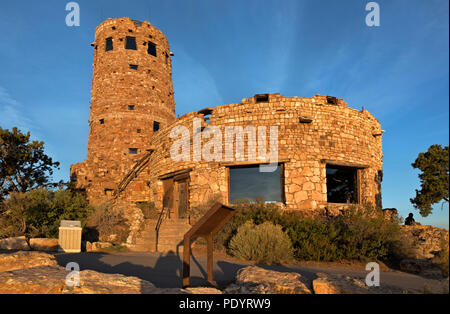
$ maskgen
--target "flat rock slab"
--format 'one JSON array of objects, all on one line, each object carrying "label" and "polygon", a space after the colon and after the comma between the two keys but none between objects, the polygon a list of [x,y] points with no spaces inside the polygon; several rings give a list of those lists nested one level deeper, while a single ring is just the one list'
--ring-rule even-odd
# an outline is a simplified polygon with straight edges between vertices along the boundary
[{"label": "flat rock slab", "polygon": [[48,252],[57,252],[58,250],[59,245],[59,241],[58,239],[40,238],[33,238],[31,239],[30,240],[30,245],[32,250]]},{"label": "flat rock slab", "polygon": [[231,285],[225,289],[225,293],[236,294],[242,293],[259,294],[310,294],[313,292],[310,288],[311,282],[297,273],[279,272],[255,266],[249,266],[239,270],[236,276],[236,284]]},{"label": "flat rock slab", "polygon": [[[183,289],[177,288],[157,288],[151,283],[140,278],[118,274],[107,274],[89,270],[82,270],[76,275],[58,265],[54,256],[46,253],[38,252],[16,252],[18,253],[0,254],[0,294],[218,294],[222,291],[213,288],[203,287]],[[69,283],[73,283],[78,274],[79,284],[75,285],[67,284],[66,279],[69,279]]]},{"label": "flat rock slab", "polygon": [[21,269],[10,271],[0,273],[0,294],[61,294],[65,286],[65,279],[67,272],[62,267],[46,266],[42,266],[40,267],[36,267],[25,269]]},{"label": "flat rock slab", "polygon": [[20,252],[4,254],[0,254],[0,273],[2,272],[23,269],[42,266],[58,266],[57,262],[54,256],[46,253],[31,251],[20,251]]},{"label": "flat rock slab", "polygon": [[316,274],[317,279],[313,280],[312,284],[313,288],[315,294],[399,294],[408,293],[414,291],[406,291],[399,288],[381,285],[378,287],[370,287],[366,285],[364,280],[350,277],[343,275],[333,275],[321,273]]}]

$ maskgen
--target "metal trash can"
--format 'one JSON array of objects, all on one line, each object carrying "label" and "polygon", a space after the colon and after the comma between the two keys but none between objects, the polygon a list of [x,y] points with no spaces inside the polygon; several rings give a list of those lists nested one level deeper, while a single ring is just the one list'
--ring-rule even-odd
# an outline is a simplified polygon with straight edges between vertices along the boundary
[{"label": "metal trash can", "polygon": [[60,224],[59,231],[59,244],[58,251],[68,253],[77,253],[81,252],[81,238],[82,230],[80,221],[76,221],[62,220]]}]

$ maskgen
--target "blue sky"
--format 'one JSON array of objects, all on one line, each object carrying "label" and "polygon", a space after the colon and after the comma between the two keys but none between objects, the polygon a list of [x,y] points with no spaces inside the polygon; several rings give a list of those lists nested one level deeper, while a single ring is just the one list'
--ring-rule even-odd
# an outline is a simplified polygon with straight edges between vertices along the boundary
[{"label": "blue sky", "polygon": [[333,95],[345,99],[353,109],[364,107],[380,120],[382,127],[386,132],[383,139],[384,159],[383,207],[397,207],[404,218],[411,211],[421,223],[449,228],[448,204],[442,211],[438,205],[434,214],[425,219],[420,217],[409,202],[419,184],[417,173],[410,165],[421,151],[426,151],[431,144],[449,145],[449,0],[380,0],[381,26],[373,28],[365,26],[367,0],[273,0],[213,0],[77,1],[81,9],[81,27],[67,27],[65,23],[67,0],[19,1],[0,2],[0,127],[18,126],[46,143],[47,153],[63,164],[54,178],[68,180],[70,164],[82,161],[86,157],[93,51],[90,44],[94,39],[95,27],[108,17],[128,17],[149,21],[165,33],[175,54],[173,61],[173,75],[177,115],[208,107],[237,102],[256,93],[277,92],[287,96]]}]

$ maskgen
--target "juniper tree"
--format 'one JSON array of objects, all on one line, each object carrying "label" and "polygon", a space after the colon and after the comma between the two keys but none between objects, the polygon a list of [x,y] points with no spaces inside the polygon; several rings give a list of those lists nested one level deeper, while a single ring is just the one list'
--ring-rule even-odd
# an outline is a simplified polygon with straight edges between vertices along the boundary
[{"label": "juniper tree", "polygon": [[44,151],[44,142],[34,140],[30,142],[30,132],[24,134],[15,127],[10,130],[0,128],[0,200],[12,192],[27,192],[33,189],[41,187],[56,187],[57,183],[49,182],[54,169],[59,169],[59,162],[54,162],[51,157],[47,156]]},{"label": "juniper tree", "polygon": [[421,215],[425,217],[432,213],[432,205],[443,201],[449,203],[449,146],[444,147],[436,144],[429,147],[428,151],[424,153],[420,153],[414,163],[411,166],[422,171],[419,175],[421,186],[420,190],[416,190],[416,197],[411,199],[410,200],[414,207],[419,210]]}]

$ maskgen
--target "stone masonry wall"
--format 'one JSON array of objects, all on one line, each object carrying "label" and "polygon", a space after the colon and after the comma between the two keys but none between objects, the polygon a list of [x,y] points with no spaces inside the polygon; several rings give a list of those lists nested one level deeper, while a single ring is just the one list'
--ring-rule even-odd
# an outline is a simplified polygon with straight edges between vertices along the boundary
[{"label": "stone masonry wall", "polygon": [[[256,103],[254,98],[243,99],[242,103],[219,106],[212,110],[209,124],[203,121],[203,126],[219,126],[224,137],[226,126],[278,126],[279,160],[283,162],[285,167],[285,208],[293,210],[313,211],[327,207],[334,208],[344,206],[327,203],[326,171],[326,159],[348,165],[365,166],[359,170],[360,192],[360,203],[367,202],[380,205],[381,193],[378,175],[382,167],[381,127],[378,121],[370,113],[349,108],[342,99],[336,105],[327,103],[326,96],[318,95],[312,98],[294,97],[287,97],[277,94],[271,94],[269,102]],[[227,166],[246,164],[249,143],[245,137],[245,160],[230,163],[198,161],[193,161],[193,141],[190,142],[190,161],[174,162],[170,156],[170,148],[176,139],[170,139],[170,132],[174,127],[182,125],[188,128],[192,137],[193,118],[203,118],[202,113],[189,113],[152,138],[151,144],[156,148],[145,176],[150,180],[151,198],[158,206],[162,206],[162,182],[158,180],[158,176],[184,169],[191,168],[189,191],[191,208],[200,206],[212,198],[228,203],[228,185]],[[311,119],[312,123],[300,123],[300,117]],[[202,146],[211,139],[207,138],[202,140]],[[267,134],[267,147],[269,147],[269,134]],[[226,142],[222,147],[224,155]]]}]

